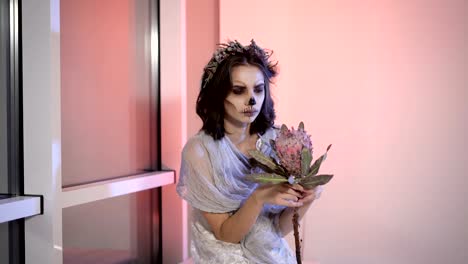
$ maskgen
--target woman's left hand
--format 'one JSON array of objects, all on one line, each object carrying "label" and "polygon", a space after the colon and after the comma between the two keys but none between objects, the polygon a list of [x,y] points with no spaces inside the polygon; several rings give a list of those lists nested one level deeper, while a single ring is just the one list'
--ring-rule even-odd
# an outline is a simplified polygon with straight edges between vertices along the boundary
[{"label": "woman's left hand", "polygon": [[308,190],[304,188],[300,185],[298,184],[294,184],[292,188],[302,193],[302,198],[299,199],[298,202],[301,202],[305,204],[308,203],[310,203],[319,198],[323,190],[324,189],[322,185],[320,185],[312,189]]}]

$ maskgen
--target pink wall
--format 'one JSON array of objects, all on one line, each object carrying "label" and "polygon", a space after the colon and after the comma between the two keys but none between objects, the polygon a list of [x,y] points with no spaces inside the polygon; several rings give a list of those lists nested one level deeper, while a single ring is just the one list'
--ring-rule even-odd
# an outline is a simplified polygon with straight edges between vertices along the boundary
[{"label": "pink wall", "polygon": [[[219,17],[218,0],[187,1],[183,0],[162,0],[161,5],[161,101],[162,154],[163,164],[168,168],[176,170],[177,178],[180,165],[181,150],[187,139],[198,131],[201,127],[201,122],[195,112],[195,104],[203,68],[209,59],[219,39]],[[174,185],[163,188],[162,202],[163,206],[163,263],[178,263],[189,258],[189,231],[188,226],[190,213],[186,203],[177,196]]]},{"label": "pink wall", "polygon": [[[200,130],[202,123],[195,111],[196,101],[200,88],[200,82],[203,70],[218,42],[219,36],[219,7],[218,0],[201,0],[197,1],[186,1],[186,71],[187,75],[186,92],[186,119],[187,137],[194,135]],[[189,244],[190,238],[189,226],[190,222],[190,211],[188,211],[188,217],[185,228],[186,228],[188,237],[185,243]]]},{"label": "pink wall", "polygon": [[335,179],[326,187],[321,199],[314,205],[304,221],[305,259],[329,264],[338,263],[463,263],[468,256],[466,249],[468,239],[466,199],[464,194],[467,186],[466,176],[468,169],[467,115],[468,81],[466,70],[468,55],[467,39],[468,11],[467,1],[292,1],[244,0],[234,1],[220,0],[220,40],[237,39],[244,43],[254,38],[263,46],[274,50],[280,66],[280,74],[273,89],[279,122],[294,125],[303,120],[314,141],[316,157],[332,142],[333,147],[321,171],[335,173]]},{"label": "pink wall", "polygon": [[[161,0],[160,5],[160,79],[161,113],[161,147],[163,168],[176,170],[177,178],[180,165],[180,154],[186,139],[186,58],[185,53],[186,47],[185,0]],[[162,241],[163,263],[178,263],[188,257],[188,249],[186,224],[187,218],[187,209],[185,203],[177,196],[174,185],[162,187]]]},{"label": "pink wall", "polygon": [[200,0],[196,1],[187,1],[186,6],[186,15],[187,61],[187,129],[188,137],[198,132],[202,125],[201,119],[198,116],[195,111],[196,100],[200,89],[201,77],[205,66],[211,57],[216,45],[219,41],[219,0]]}]

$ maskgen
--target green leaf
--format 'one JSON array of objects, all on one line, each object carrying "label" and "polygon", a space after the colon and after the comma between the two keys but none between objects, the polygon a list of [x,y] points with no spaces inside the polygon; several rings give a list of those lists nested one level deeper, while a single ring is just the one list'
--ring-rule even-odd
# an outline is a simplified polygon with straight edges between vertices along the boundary
[{"label": "green leaf", "polygon": [[316,186],[323,185],[329,182],[333,177],[333,175],[329,175],[323,174],[324,175],[308,176],[310,177],[301,178],[301,180],[299,182],[300,185],[307,189],[312,189],[316,187]]},{"label": "green leaf", "polygon": [[252,174],[246,175],[246,178],[254,182],[261,183],[271,183],[276,184],[281,183],[288,182],[288,179],[280,175],[272,173],[260,173],[258,174]]},{"label": "green leaf", "polygon": [[283,133],[287,131],[288,129],[288,128],[284,123],[281,127],[281,132],[283,132]]},{"label": "green leaf", "polygon": [[326,159],[328,151],[329,151],[332,145],[330,144],[327,148],[326,153],[320,157],[320,158],[315,161],[311,167],[309,172],[306,177],[312,176],[316,175],[319,171],[321,165],[324,160]]},{"label": "green leaf", "polygon": [[307,175],[309,172],[310,164],[312,160],[312,157],[310,149],[304,147],[302,150],[301,155],[301,167],[302,175]]},{"label": "green leaf", "polygon": [[263,165],[272,172],[277,172],[282,174],[285,173],[282,168],[275,163],[270,157],[268,157],[260,151],[258,150],[250,150],[249,153],[251,157],[259,163]]},{"label": "green leaf", "polygon": [[301,121],[298,127],[298,129],[304,131],[304,123]]}]

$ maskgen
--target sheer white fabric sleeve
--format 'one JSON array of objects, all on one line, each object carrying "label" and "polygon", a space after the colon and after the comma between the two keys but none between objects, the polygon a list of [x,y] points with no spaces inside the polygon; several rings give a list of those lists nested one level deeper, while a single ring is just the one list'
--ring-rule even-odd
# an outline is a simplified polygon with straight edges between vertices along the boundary
[{"label": "sheer white fabric sleeve", "polygon": [[216,175],[212,165],[210,154],[207,150],[200,138],[194,137],[189,140],[182,151],[182,157],[179,181],[177,185],[177,193],[193,207],[206,212],[217,213],[223,213],[230,212],[237,209],[241,202],[225,195],[217,188],[215,177],[220,177],[220,175]]}]

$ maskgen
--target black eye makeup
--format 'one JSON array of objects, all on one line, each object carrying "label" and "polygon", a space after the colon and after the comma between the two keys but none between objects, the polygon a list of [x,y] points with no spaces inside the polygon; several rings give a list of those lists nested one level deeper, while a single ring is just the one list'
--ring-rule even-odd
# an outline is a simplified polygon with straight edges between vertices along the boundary
[{"label": "black eye makeup", "polygon": [[262,93],[264,90],[264,84],[260,84],[256,86],[255,85],[254,91],[257,93]]},{"label": "black eye makeup", "polygon": [[[239,95],[243,93],[244,93],[247,88],[246,86],[240,85],[233,85],[231,90],[234,94]],[[264,84],[263,83],[256,85],[253,89],[255,93],[260,93],[264,92]]]},{"label": "black eye makeup", "polygon": [[232,88],[232,92],[235,94],[241,94],[245,91],[246,87],[235,85]]}]

